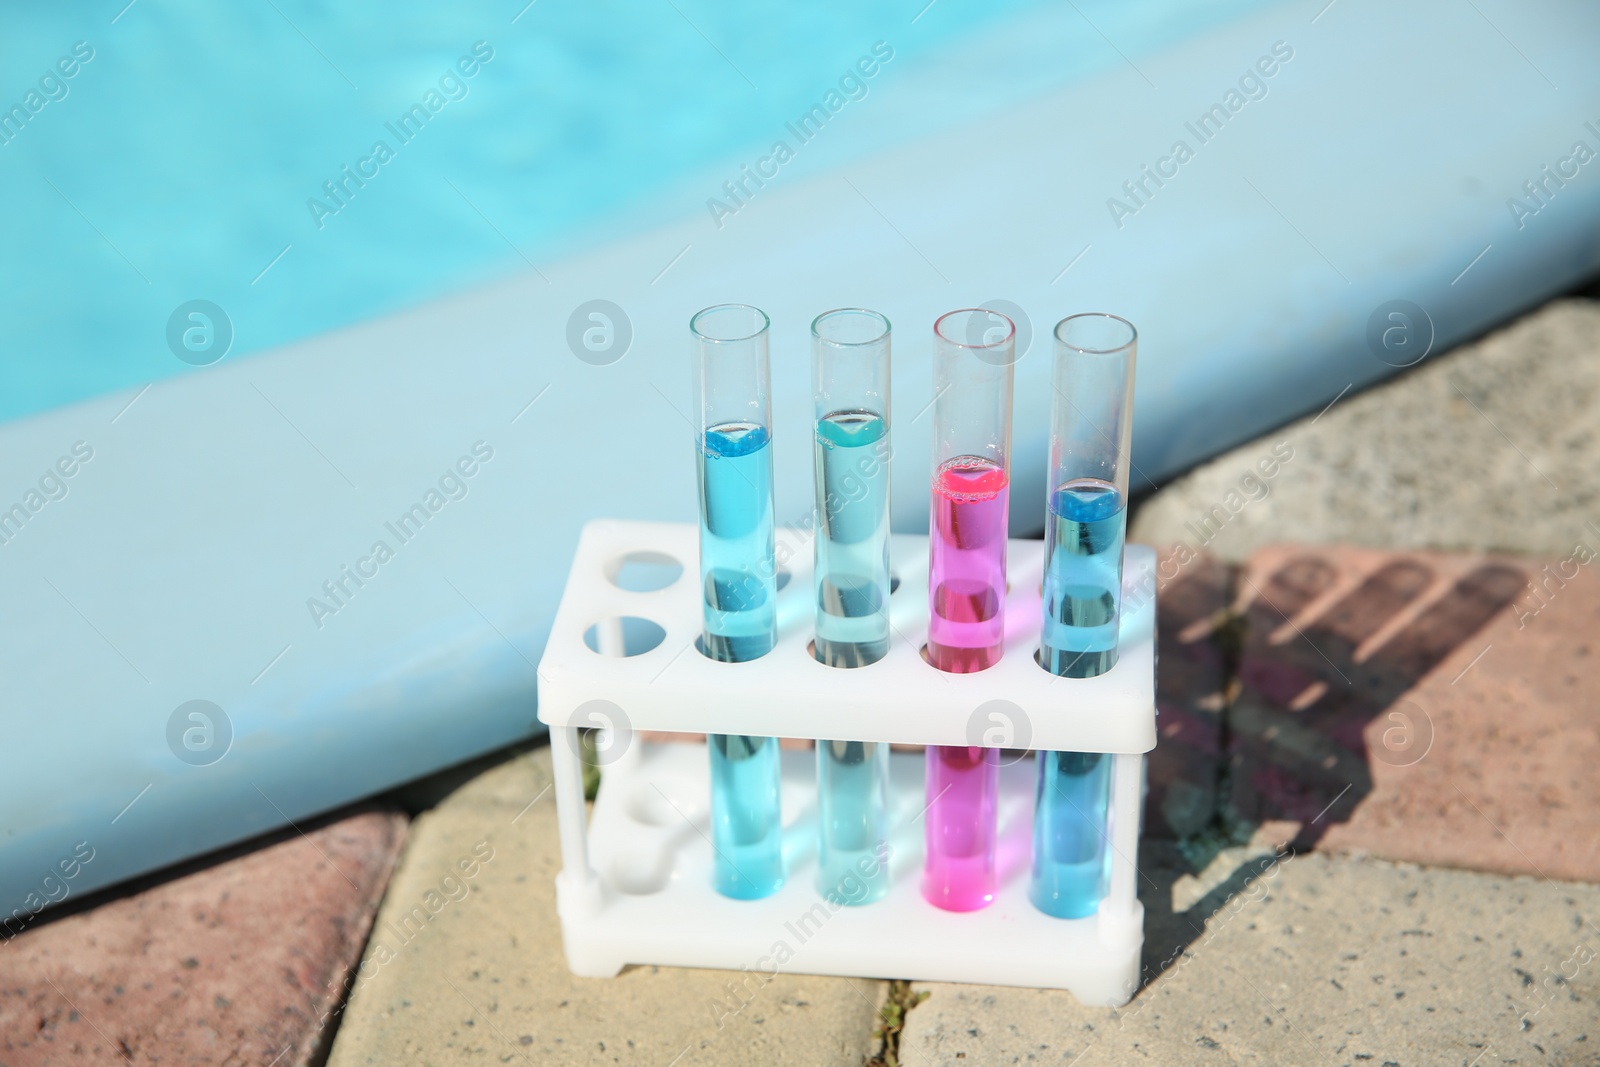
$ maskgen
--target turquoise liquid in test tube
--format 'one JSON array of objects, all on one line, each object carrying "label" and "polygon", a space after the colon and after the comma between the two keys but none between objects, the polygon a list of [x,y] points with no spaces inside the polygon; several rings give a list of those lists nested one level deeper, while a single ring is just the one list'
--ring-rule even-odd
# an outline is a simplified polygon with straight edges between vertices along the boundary
[{"label": "turquoise liquid in test tube", "polygon": [[[862,309],[838,309],[820,315],[812,322],[817,534],[814,553],[815,659],[828,666],[847,669],[867,666],[885,657],[889,644],[890,323],[882,314]],[[821,739],[817,744],[819,840],[818,892],[841,904],[864,904],[883,898],[889,887],[886,846],[888,833],[888,747],[887,743]]]},{"label": "turquoise liquid in test tube", "polygon": [[[935,322],[933,429],[935,467],[931,492],[928,663],[953,674],[981,671],[1000,661],[1003,648],[1015,327],[1008,317],[987,309],[966,309],[948,313]],[[925,900],[947,911],[972,911],[991,904],[997,887],[996,856],[999,750],[977,746],[929,747],[926,751],[925,861],[921,888]]]},{"label": "turquoise liquid in test tube", "polygon": [[[1116,662],[1126,513],[1136,332],[1128,321],[1108,314],[1080,314],[1063,319],[1055,329],[1050,465],[1040,663],[1054,674],[1070,678],[1092,677],[1110,671]],[[1099,753],[1040,752],[1038,758],[1030,899],[1041,911],[1064,919],[1093,915],[1104,893],[1111,757]]]},{"label": "turquoise liquid in test tube", "polygon": [[[749,661],[769,653],[776,643],[776,588],[767,316],[755,307],[729,304],[698,311],[690,323],[694,354],[696,423],[699,435],[700,575],[703,594],[703,652],[711,659],[727,662]],[[715,890],[730,898],[754,899],[770,895],[784,883],[778,739],[739,735],[710,735],[711,818]]]}]

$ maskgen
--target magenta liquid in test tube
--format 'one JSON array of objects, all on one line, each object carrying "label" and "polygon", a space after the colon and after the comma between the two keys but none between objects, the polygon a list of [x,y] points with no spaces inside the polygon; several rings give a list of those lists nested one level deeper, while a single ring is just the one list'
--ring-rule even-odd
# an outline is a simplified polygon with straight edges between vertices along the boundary
[{"label": "magenta liquid in test tube", "polygon": [[[999,661],[1003,647],[1015,326],[1008,317],[988,309],[965,309],[948,313],[935,321],[934,438],[930,541],[928,662],[937,669],[953,673],[980,672]],[[999,750],[975,746],[930,746],[926,752],[925,861],[921,891],[928,902],[949,911],[972,911],[991,903],[995,892]]]}]

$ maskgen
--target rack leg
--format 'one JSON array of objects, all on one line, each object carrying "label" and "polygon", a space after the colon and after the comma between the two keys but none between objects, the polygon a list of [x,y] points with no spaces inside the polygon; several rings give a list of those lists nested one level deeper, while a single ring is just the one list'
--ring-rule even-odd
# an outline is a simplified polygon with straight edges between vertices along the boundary
[{"label": "rack leg", "polygon": [[1143,908],[1137,898],[1137,869],[1144,762],[1142,754],[1119,754],[1114,757],[1111,788],[1111,834],[1110,881],[1107,896],[1099,911],[1101,939],[1110,943],[1122,944],[1132,940],[1142,941]]},{"label": "rack leg", "polygon": [[588,861],[586,815],[580,748],[579,727],[551,727],[551,750],[563,867],[557,879],[558,895],[558,911],[565,915],[571,913],[590,914],[599,910],[601,903],[599,878]]}]

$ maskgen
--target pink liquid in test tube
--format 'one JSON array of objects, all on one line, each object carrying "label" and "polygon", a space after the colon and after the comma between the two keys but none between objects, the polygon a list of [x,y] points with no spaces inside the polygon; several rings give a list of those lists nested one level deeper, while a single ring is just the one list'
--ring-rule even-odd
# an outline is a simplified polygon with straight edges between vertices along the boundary
[{"label": "pink liquid in test tube", "polygon": [[993,461],[965,455],[946,462],[936,474],[933,487],[933,516],[930,547],[930,623],[928,649],[929,662],[944,672],[963,673],[983,670],[999,660],[1003,642],[1003,611],[1006,582],[1005,555],[1009,490],[1006,471]]},{"label": "pink liquid in test tube", "polygon": [[[949,313],[935,324],[935,461],[930,529],[930,617],[927,657],[932,667],[952,673],[980,672],[999,661],[1003,649],[1014,326],[998,312],[976,309]],[[944,910],[971,912],[992,902],[997,887],[996,858],[999,750],[976,746],[929,746],[926,755],[925,859],[921,890],[925,899]]]}]

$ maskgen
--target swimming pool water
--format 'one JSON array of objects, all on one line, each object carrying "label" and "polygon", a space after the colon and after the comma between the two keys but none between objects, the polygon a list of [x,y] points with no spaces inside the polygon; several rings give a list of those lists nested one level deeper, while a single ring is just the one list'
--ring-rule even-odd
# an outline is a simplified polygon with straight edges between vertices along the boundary
[{"label": "swimming pool water", "polygon": [[[0,421],[174,374],[200,372],[168,348],[168,321],[185,301],[209,300],[225,311],[232,328],[230,360],[532,266],[599,233],[601,221],[696,172],[767,146],[784,122],[803,112],[878,40],[892,41],[896,74],[971,34],[1044,9],[1036,0],[998,0],[984,5],[873,0],[752,8],[697,0],[573,3],[515,0],[394,10],[281,0],[210,6],[194,0],[109,0],[81,6],[6,6],[0,13],[0,113],[23,107],[0,141],[0,192],[6,237],[0,247]],[[1164,0],[1127,12],[1110,0],[1081,0],[1079,8],[1129,56],[1262,5],[1266,0]],[[1116,63],[1088,23],[1063,22],[1068,32]],[[662,208],[678,215],[704,209],[698,201]],[[1068,80],[1068,70],[1014,75]]]}]

